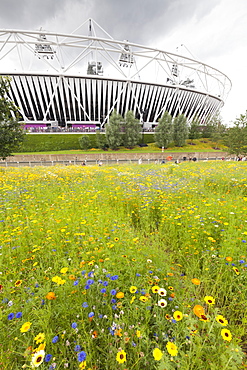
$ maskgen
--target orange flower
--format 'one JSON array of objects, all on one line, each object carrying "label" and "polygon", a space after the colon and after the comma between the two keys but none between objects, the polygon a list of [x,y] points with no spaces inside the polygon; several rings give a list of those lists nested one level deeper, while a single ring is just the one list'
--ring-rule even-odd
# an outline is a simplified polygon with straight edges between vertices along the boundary
[{"label": "orange flower", "polygon": [[56,298],[55,293],[53,292],[49,292],[46,296],[47,299],[50,300],[55,300]]},{"label": "orange flower", "polygon": [[98,333],[95,329],[92,334],[92,338],[94,338],[94,339],[98,337]]},{"label": "orange flower", "polygon": [[232,260],[232,257],[226,257],[226,261],[229,262],[233,261]]},{"label": "orange flower", "polygon": [[204,308],[200,305],[196,305],[195,307],[194,305],[193,311],[196,316],[200,318],[201,316],[205,314]]},{"label": "orange flower", "polygon": [[124,297],[124,293],[123,292],[119,292],[115,295],[117,296],[115,297],[119,299]]},{"label": "orange flower", "polygon": [[194,278],[190,281],[195,285],[200,285],[201,281],[198,279],[196,278]]}]

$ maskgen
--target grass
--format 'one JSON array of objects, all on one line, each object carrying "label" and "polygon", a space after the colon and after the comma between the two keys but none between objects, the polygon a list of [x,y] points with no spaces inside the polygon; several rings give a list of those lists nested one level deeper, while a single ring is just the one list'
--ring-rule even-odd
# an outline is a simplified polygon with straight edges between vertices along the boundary
[{"label": "grass", "polygon": [[[122,147],[116,151],[110,151],[112,150],[105,151],[95,148],[85,151],[77,149],[75,150],[46,151],[36,152],[32,152],[14,153],[14,155],[24,155],[47,154],[70,154],[77,155],[75,154],[96,153],[141,153],[160,153],[161,149],[157,147],[153,142],[146,147],[136,147],[132,149],[127,149]],[[191,145],[190,140],[187,140],[186,145],[183,147],[179,148],[172,145],[167,149],[165,149],[165,152],[172,153],[186,152],[190,153],[199,152],[214,152],[216,153],[220,151],[226,151],[227,148],[221,144],[217,144],[208,139],[202,139],[198,140],[194,140],[193,143],[195,145]],[[219,149],[213,149],[218,145]]]},{"label": "grass", "polygon": [[246,176],[247,164],[243,162],[208,162],[159,165],[136,165],[91,167],[62,166],[31,168],[1,168],[0,187],[1,204],[0,215],[1,274],[0,369],[16,370],[20,368],[109,370],[122,369],[182,370],[245,369],[246,323],[246,296],[247,180]]}]

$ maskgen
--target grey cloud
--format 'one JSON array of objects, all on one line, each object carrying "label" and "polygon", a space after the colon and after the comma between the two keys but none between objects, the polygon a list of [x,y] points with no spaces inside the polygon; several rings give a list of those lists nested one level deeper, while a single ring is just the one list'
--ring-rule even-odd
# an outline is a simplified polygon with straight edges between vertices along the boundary
[{"label": "grey cloud", "polygon": [[219,0],[186,0],[107,0],[19,0],[0,0],[0,28],[37,29],[44,24],[47,30],[54,30],[55,26],[58,32],[70,32],[78,26],[85,20],[91,17],[116,39],[122,40],[127,39],[132,42],[143,44],[151,44],[158,38],[169,35],[177,27],[193,18],[200,18],[209,13]]}]

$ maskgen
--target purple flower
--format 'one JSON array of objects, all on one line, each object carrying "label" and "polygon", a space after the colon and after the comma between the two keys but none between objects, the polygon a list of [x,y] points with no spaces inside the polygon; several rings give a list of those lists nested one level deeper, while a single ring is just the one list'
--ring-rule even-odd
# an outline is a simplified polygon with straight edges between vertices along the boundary
[{"label": "purple flower", "polygon": [[87,285],[92,285],[94,282],[94,280],[92,279],[88,279],[87,281]]},{"label": "purple flower", "polygon": [[93,271],[89,272],[88,275],[89,277],[93,277],[94,273]]},{"label": "purple flower", "polygon": [[83,302],[82,307],[87,308],[88,306],[87,302]]},{"label": "purple flower", "polygon": [[82,352],[79,352],[77,356],[78,360],[78,362],[82,362],[86,360],[86,353],[84,351],[80,351]]},{"label": "purple flower", "polygon": [[76,345],[74,349],[75,352],[79,352],[81,350],[81,346],[80,345]]},{"label": "purple flower", "polygon": [[22,316],[22,312],[17,312],[15,317],[17,318],[21,318]]},{"label": "purple flower", "polygon": [[73,285],[75,286],[79,284],[79,280],[75,280],[77,281],[74,281]]},{"label": "purple flower", "polygon": [[10,313],[8,316],[8,320],[12,320],[15,316],[15,314],[14,313]]},{"label": "purple flower", "polygon": [[104,287],[108,286],[108,282],[106,281],[105,280],[102,284],[104,285],[102,286],[106,286]]},{"label": "purple flower", "polygon": [[116,295],[116,290],[114,289],[113,288],[110,292],[111,295]]},{"label": "purple flower", "polygon": [[45,357],[44,361],[47,362],[48,362],[52,359],[52,355],[51,354],[47,354]]},{"label": "purple flower", "polygon": [[52,340],[52,343],[57,343],[59,339],[59,337],[58,336],[54,336]]},{"label": "purple flower", "polygon": [[72,328],[75,329],[77,328],[77,323],[75,322],[74,321],[71,325]]},{"label": "purple flower", "polygon": [[99,291],[102,293],[106,293],[106,288],[104,288]]}]

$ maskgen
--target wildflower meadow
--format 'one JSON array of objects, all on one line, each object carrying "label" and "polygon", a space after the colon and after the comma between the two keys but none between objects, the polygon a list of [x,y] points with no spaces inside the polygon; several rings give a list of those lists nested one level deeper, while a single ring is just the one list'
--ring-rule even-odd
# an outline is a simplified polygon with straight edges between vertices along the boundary
[{"label": "wildflower meadow", "polygon": [[246,369],[247,277],[247,162],[208,161],[201,163],[162,164],[102,166],[63,166],[24,168],[3,168],[0,172],[0,259],[0,316],[0,370],[40,369],[135,370],[169,370],[173,369],[192,370]]}]

